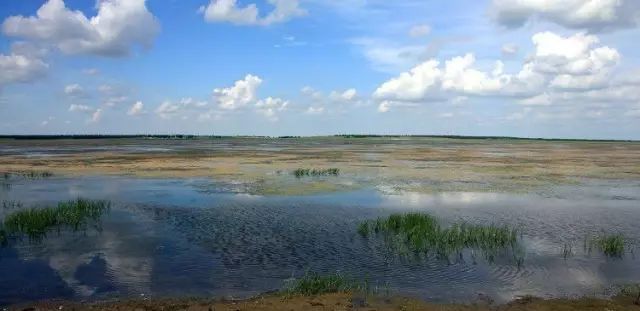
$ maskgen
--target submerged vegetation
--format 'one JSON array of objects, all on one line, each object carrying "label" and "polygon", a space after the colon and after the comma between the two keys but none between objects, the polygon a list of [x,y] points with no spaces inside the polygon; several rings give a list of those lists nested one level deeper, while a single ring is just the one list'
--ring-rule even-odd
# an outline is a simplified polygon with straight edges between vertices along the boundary
[{"label": "submerged vegetation", "polygon": [[75,230],[86,229],[87,225],[98,220],[110,207],[109,201],[97,201],[80,199],[64,202],[60,202],[56,207],[33,208],[17,211],[8,215],[4,220],[0,229],[0,242],[7,243],[9,237],[17,237],[26,236],[32,240],[38,240],[43,238],[50,230],[54,229],[69,228]]},{"label": "submerged vegetation", "polygon": [[299,168],[293,171],[293,175],[299,178],[301,177],[310,176],[335,176],[339,175],[340,170],[337,168],[315,169],[317,168],[310,169],[308,168]]},{"label": "submerged vegetation", "polygon": [[[438,257],[447,258],[453,254],[460,254],[465,249],[482,250],[488,259],[493,260],[499,251],[511,248],[514,252],[518,244],[518,230],[506,226],[484,225],[476,225],[465,223],[456,223],[444,229],[436,219],[429,214],[415,213],[407,214],[394,214],[387,217],[363,222],[359,224],[358,231],[362,236],[367,237],[372,234],[385,236],[385,240],[392,247],[401,251],[406,250],[418,253],[425,253],[434,252]],[[516,258],[517,262],[521,264],[522,258]]]}]

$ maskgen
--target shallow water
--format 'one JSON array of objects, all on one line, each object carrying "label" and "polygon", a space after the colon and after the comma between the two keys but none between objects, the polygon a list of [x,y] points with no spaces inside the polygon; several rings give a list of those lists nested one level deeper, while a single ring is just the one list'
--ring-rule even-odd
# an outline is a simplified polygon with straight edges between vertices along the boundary
[{"label": "shallow water", "polygon": [[[607,258],[595,252],[585,252],[582,245],[585,237],[597,235],[602,231],[623,233],[633,243],[640,240],[640,183],[585,180],[581,186],[561,186],[530,194],[458,193],[423,194],[413,193],[386,194],[375,189],[307,196],[256,196],[237,191],[237,185],[218,183],[205,179],[139,179],[124,177],[56,177],[42,180],[11,180],[11,186],[0,188],[0,200],[19,200],[27,206],[41,206],[79,197],[112,200],[112,209],[102,220],[99,227],[80,232],[52,232],[43,242],[13,241],[7,248],[0,248],[0,305],[38,299],[61,298],[84,300],[129,296],[223,296],[244,297],[280,288],[285,280],[302,275],[307,270],[329,273],[339,271],[397,293],[440,301],[468,301],[481,292],[501,302],[525,294],[547,297],[602,294],[610,285],[640,281],[640,262],[631,252],[622,259]],[[450,262],[434,258],[413,258],[399,257],[388,249],[381,240],[361,238],[355,228],[360,221],[411,210],[427,211],[445,222],[464,220],[474,223],[508,224],[522,229],[522,242],[526,251],[524,265],[520,268],[507,258],[490,263],[482,259]],[[565,259],[562,252],[565,242],[573,245],[574,255]],[[0,208],[0,218],[13,211]]]}]

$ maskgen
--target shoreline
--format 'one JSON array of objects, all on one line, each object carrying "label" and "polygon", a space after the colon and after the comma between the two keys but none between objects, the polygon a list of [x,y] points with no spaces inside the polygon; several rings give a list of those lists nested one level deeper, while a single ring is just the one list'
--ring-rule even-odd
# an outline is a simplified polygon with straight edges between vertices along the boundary
[{"label": "shoreline", "polygon": [[466,304],[456,303],[434,303],[418,299],[399,296],[369,295],[347,292],[334,293],[306,296],[301,295],[285,296],[279,293],[264,294],[251,298],[238,300],[221,298],[216,299],[198,298],[161,298],[119,299],[90,302],[58,300],[51,300],[27,303],[21,303],[3,307],[2,310],[234,310],[238,311],[247,310],[267,311],[284,310],[393,310],[460,311],[464,310],[473,311],[511,311],[530,310],[534,311],[551,310],[586,310],[640,310],[639,296],[633,293],[624,291],[608,299],[587,297],[543,299],[534,297],[522,297],[503,304],[494,304],[490,298],[481,296]]}]

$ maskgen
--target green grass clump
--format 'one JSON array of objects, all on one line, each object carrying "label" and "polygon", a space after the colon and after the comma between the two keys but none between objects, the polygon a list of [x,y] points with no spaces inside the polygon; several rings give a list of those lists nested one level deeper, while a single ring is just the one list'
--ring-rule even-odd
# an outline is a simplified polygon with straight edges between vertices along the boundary
[{"label": "green grass clump", "polygon": [[18,211],[8,215],[3,222],[5,241],[10,236],[18,236],[25,235],[32,239],[37,240],[42,238],[51,230],[56,228],[67,227],[75,230],[79,230],[88,225],[90,221],[97,221],[109,208],[111,204],[107,201],[97,201],[81,199],[77,199],[72,201],[58,203],[56,207],[36,208],[32,208]]},{"label": "green grass clump", "polygon": [[300,278],[286,284],[280,292],[287,296],[311,296],[332,293],[336,293],[359,292],[367,294],[376,293],[377,289],[371,288],[368,281],[357,281],[347,277],[340,273],[336,273],[325,275],[312,272],[307,272]]},{"label": "green grass clump", "polygon": [[341,171],[337,168],[317,169],[316,168],[312,169],[306,168],[300,168],[293,171],[293,175],[299,178],[301,177],[310,176],[335,176],[339,175],[339,171]]},{"label": "green grass clump", "polygon": [[393,214],[385,218],[379,218],[374,221],[366,221],[358,225],[358,233],[367,238],[371,233],[382,234],[387,242],[397,249],[407,249],[414,252],[433,252],[442,257],[447,257],[452,254],[459,253],[464,249],[478,249],[484,251],[486,255],[493,256],[499,251],[510,247],[514,248],[518,244],[517,230],[506,226],[484,225],[474,225],[466,223],[460,223],[454,224],[447,228],[442,228],[437,219],[430,215],[421,213],[411,213],[407,214]]},{"label": "green grass clump", "polygon": [[606,234],[596,238],[592,242],[593,245],[607,256],[612,257],[620,258],[624,255],[625,251],[625,237],[621,234],[616,234],[606,235]]}]

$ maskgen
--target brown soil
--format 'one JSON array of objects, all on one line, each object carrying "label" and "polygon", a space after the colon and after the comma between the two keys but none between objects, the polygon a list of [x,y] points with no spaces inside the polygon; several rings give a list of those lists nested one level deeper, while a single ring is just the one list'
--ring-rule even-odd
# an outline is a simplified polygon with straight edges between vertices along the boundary
[{"label": "brown soil", "polygon": [[264,311],[289,310],[293,311],[312,310],[367,310],[372,311],[399,310],[452,311],[474,310],[517,311],[525,310],[540,311],[584,311],[595,310],[602,311],[631,310],[640,311],[640,306],[633,303],[636,297],[626,296],[615,297],[610,300],[590,298],[585,298],[572,300],[564,299],[545,300],[534,298],[524,298],[502,305],[493,305],[487,302],[480,302],[468,305],[454,304],[434,304],[408,298],[395,297],[391,298],[372,297],[366,298],[345,293],[340,293],[309,297],[296,297],[266,296],[240,301],[172,300],[144,300],[94,303],[47,302],[12,306],[9,310],[199,310],[236,311],[251,310]]}]

